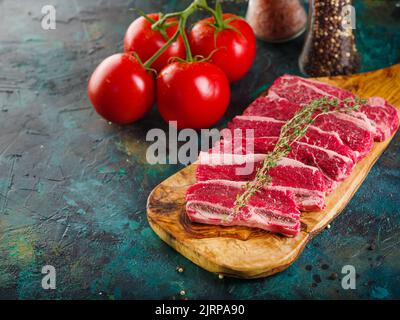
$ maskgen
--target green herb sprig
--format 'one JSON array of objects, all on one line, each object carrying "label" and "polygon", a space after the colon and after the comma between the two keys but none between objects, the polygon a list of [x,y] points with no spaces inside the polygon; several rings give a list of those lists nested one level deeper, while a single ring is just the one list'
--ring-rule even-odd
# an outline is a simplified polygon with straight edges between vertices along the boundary
[{"label": "green herb sprig", "polygon": [[246,183],[243,187],[245,191],[237,195],[235,203],[235,213],[247,205],[252,196],[273,180],[269,174],[270,170],[278,165],[279,160],[290,154],[292,144],[302,138],[306,133],[308,129],[320,115],[334,112],[349,113],[360,109],[361,105],[366,103],[366,100],[356,97],[354,100],[349,98],[342,100],[335,98],[322,97],[312,101],[306,105],[293,116],[281,129],[280,135],[273,151],[267,154],[261,167],[257,169],[255,179]]}]

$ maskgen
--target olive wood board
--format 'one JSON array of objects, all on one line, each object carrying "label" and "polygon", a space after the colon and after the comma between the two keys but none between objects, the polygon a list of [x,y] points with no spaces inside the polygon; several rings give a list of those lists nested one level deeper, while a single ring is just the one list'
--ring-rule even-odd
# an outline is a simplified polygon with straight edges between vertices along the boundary
[{"label": "olive wood board", "polygon": [[[208,271],[228,276],[250,279],[269,276],[285,269],[294,262],[310,239],[326,227],[334,218],[340,214],[360,186],[374,164],[390,143],[391,138],[383,142],[375,143],[373,149],[367,157],[357,163],[350,177],[340,184],[335,191],[326,198],[326,209],[318,212],[303,212],[301,219],[302,224],[301,231],[296,237],[290,238],[267,232],[261,229],[235,226],[229,227],[192,223],[188,218],[185,211],[185,194],[188,187],[195,183],[196,164],[190,165],[170,177],[153,189],[148,198],[147,209],[147,215],[150,226],[158,236],[177,251],[190,260]],[[351,91],[362,97],[381,96],[400,109],[400,63],[389,68],[350,76],[342,76],[317,79]]]}]

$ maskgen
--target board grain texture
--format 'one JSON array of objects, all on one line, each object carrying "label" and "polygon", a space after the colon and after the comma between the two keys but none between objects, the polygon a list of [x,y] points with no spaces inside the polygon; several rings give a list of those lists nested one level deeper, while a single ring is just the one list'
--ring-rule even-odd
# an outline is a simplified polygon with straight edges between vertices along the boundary
[{"label": "board grain texture", "polygon": [[[292,239],[254,228],[242,227],[230,227],[206,225],[191,222],[188,218],[185,211],[185,195],[187,188],[195,182],[195,176],[196,164],[190,165],[164,181],[152,190],[148,198],[147,213],[149,224],[159,237],[183,255],[196,264],[209,271],[229,276],[243,278],[257,278],[269,276],[286,269],[296,259],[310,239],[326,227],[345,207],[362,183],[376,161],[388,146],[391,139],[375,144],[370,154],[356,165],[350,177],[343,182],[326,200],[326,209],[318,212],[309,212],[303,213],[301,218],[302,226],[300,234]],[[371,72],[348,76],[321,78],[317,80],[329,83],[348,90],[362,97],[381,96],[398,108],[400,107],[400,63],[389,68]]]}]

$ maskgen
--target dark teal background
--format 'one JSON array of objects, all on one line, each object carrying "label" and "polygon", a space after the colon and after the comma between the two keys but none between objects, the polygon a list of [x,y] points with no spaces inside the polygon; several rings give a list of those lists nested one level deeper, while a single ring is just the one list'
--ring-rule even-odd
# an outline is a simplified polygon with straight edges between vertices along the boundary
[{"label": "dark teal background", "polygon": [[[135,6],[148,12],[161,10],[165,12],[185,7],[190,1],[123,1],[1,0],[0,5],[0,298],[43,299],[70,299],[83,298],[100,299],[153,298],[180,299],[179,292],[185,289],[187,298],[221,299],[310,298],[370,298],[375,299],[400,298],[400,234],[399,153],[400,139],[398,134],[341,216],[336,219],[329,230],[325,230],[310,243],[295,263],[287,270],[270,278],[250,281],[231,279],[222,279],[197,267],[163,243],[147,225],[145,210],[146,198],[153,187],[182,167],[178,165],[148,165],[144,154],[149,144],[145,140],[146,131],[154,127],[167,128],[155,112],[139,123],[123,127],[109,124],[95,115],[85,94],[88,76],[102,59],[121,50],[124,32],[135,16],[128,9]],[[399,62],[400,51],[400,1],[357,1],[357,35],[364,71],[386,67]],[[298,73],[297,58],[301,50],[303,37],[286,44],[275,45],[259,42],[257,58],[251,71],[243,80],[232,86],[233,97],[230,108],[220,126],[242,110],[278,76],[284,73]],[[41,30],[41,6],[54,3],[57,10],[57,29],[52,31]],[[41,288],[41,267],[47,264],[55,266],[57,271],[57,290],[47,292]],[[353,264],[358,274],[356,290],[342,290],[340,283],[342,265]],[[225,9],[244,14],[246,3],[224,5]],[[338,280],[328,280],[332,273],[338,274]],[[178,265],[184,268],[183,274],[174,271]]]}]

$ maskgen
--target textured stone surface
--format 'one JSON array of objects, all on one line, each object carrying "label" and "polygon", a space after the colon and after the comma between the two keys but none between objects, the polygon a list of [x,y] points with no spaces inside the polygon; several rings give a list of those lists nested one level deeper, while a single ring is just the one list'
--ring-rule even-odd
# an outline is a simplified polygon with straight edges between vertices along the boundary
[{"label": "textured stone surface", "polygon": [[[57,30],[43,31],[40,24],[42,6],[49,3],[32,0],[2,0],[0,7],[0,298],[81,298],[104,299],[133,298],[180,298],[179,291],[185,290],[188,298],[238,298],[249,299],[284,298],[400,298],[400,263],[398,250],[400,233],[399,154],[400,139],[398,134],[344,212],[328,229],[314,239],[293,265],[282,273],[267,279],[245,281],[218,277],[197,267],[168,247],[149,228],[145,214],[145,203],[149,191],[161,181],[183,167],[178,165],[148,165],[144,154],[149,143],[145,141],[145,134],[149,128],[165,126],[155,112],[137,124],[123,127],[108,124],[93,112],[86,96],[86,83],[91,71],[104,57],[121,50],[123,34],[134,16],[127,8],[135,6],[147,11],[168,11],[185,5],[189,1],[125,1],[119,0],[53,1],[57,9]],[[363,60],[363,70],[373,70],[399,62],[400,46],[400,10],[394,1],[356,1],[359,47]],[[276,77],[284,73],[299,73],[296,60],[302,45],[301,38],[287,44],[273,45],[259,42],[256,63],[248,75],[233,87],[232,103],[220,127],[233,116],[241,112],[250,101],[269,86]],[[340,285],[342,265],[353,264],[358,272],[357,290],[343,290]],[[41,288],[41,268],[48,263],[57,268],[57,291],[46,291]],[[245,4],[230,4],[224,7],[244,14]],[[176,265],[184,267],[184,273],[176,272]]]}]

